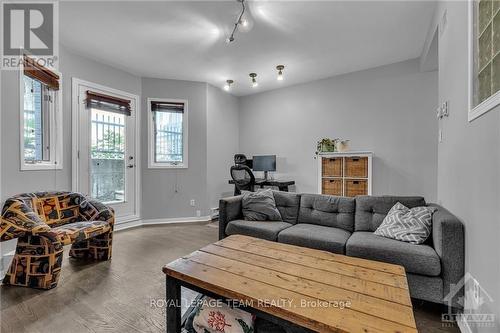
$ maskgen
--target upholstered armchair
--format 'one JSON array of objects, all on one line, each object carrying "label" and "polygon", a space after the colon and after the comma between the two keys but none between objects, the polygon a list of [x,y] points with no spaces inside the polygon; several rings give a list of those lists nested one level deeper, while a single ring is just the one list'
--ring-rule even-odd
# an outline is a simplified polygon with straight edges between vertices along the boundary
[{"label": "upholstered armchair", "polygon": [[69,192],[37,192],[17,195],[6,200],[2,212],[0,224],[0,241],[18,238],[16,252],[9,269],[3,281],[4,284],[44,289],[50,289],[57,286],[61,268],[63,252],[63,246],[72,244],[70,252],[70,257],[100,260],[110,260],[112,252],[112,236],[114,224],[114,213],[113,209],[95,200],[89,198],[79,193]]}]

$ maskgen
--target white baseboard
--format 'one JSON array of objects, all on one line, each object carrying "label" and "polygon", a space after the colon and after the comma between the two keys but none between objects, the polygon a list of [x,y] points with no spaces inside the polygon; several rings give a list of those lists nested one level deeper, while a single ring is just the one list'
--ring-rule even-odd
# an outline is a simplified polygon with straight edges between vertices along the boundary
[{"label": "white baseboard", "polygon": [[139,219],[137,220],[126,221],[120,222],[119,221],[115,224],[114,231],[119,231],[142,226],[142,220]]},{"label": "white baseboard", "polygon": [[191,224],[202,224],[207,223],[211,221],[211,216],[202,216],[200,217],[194,217],[172,218],[149,219],[143,219],[142,221],[142,225],[144,226],[157,225],[169,224],[170,225],[174,224],[175,225],[190,223]]},{"label": "white baseboard", "polygon": [[457,324],[459,328],[461,333],[472,333],[472,330],[469,325],[467,321],[465,316],[464,316],[461,315],[457,317]]}]

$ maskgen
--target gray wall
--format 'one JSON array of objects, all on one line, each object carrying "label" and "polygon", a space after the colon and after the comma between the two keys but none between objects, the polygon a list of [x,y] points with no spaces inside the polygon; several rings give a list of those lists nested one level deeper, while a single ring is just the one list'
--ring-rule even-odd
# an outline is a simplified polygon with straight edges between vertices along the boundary
[{"label": "gray wall", "polygon": [[483,292],[486,302],[478,309],[468,309],[474,313],[496,313],[496,328],[481,328],[473,327],[473,332],[498,332],[500,328],[500,256],[500,216],[499,212],[500,202],[500,117],[498,108],[469,123],[467,118],[468,110],[468,77],[467,2],[439,2],[435,21],[439,21],[446,9],[447,13],[447,26],[439,40],[439,102],[450,101],[450,116],[442,121],[444,141],[438,147],[438,198],[441,203],[459,217],[466,226],[466,271],[472,274],[488,294],[494,299],[494,304],[489,301]]},{"label": "gray wall", "polygon": [[207,180],[208,202],[210,208],[218,207],[218,202],[221,197],[229,196],[233,194],[233,187],[226,182],[229,177],[229,167],[234,164],[233,155],[239,151],[239,124],[238,99],[216,87],[208,85],[207,90]]},{"label": "gray wall", "polygon": [[[207,194],[207,87],[206,83],[188,81],[142,78],[142,108],[144,115],[142,119],[141,134],[142,158],[142,217],[146,219],[188,217],[196,216],[196,210],[201,210],[201,216],[209,215]],[[188,159],[189,167],[185,169],[148,169],[147,156],[148,139],[147,134],[147,98],[161,98],[184,99],[188,100]],[[190,207],[190,199],[196,200],[196,207]]]},{"label": "gray wall", "polygon": [[326,137],[350,139],[352,149],[374,151],[373,194],[423,195],[429,201],[436,200],[437,150],[437,123],[434,111],[437,105],[437,72],[419,73],[417,59],[399,63],[249,96],[240,98],[240,151],[249,155],[262,154],[276,154],[278,158],[277,165],[278,177],[295,179],[297,192],[317,192],[317,161],[313,158],[317,140]]}]

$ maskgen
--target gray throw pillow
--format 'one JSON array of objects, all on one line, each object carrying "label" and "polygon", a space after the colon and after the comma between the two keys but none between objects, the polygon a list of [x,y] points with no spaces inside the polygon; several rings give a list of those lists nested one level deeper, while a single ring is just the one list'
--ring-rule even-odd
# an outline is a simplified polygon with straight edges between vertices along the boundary
[{"label": "gray throw pillow", "polygon": [[276,206],[274,195],[270,189],[256,192],[244,192],[242,199],[242,209],[243,215],[245,220],[260,221],[282,221],[282,218]]},{"label": "gray throw pillow", "polygon": [[382,223],[373,234],[414,244],[420,244],[424,243],[431,233],[432,228],[432,215],[437,208],[435,207],[416,207],[411,209],[398,202],[393,206],[384,219]]}]

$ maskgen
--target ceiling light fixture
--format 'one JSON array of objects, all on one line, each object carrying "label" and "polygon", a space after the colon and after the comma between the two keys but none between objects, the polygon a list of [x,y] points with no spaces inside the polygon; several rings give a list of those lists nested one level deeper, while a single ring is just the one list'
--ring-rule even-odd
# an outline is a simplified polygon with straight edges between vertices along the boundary
[{"label": "ceiling light fixture", "polygon": [[284,65],[279,65],[275,67],[278,71],[277,80],[282,81],[283,79],[283,74],[282,70],[283,71],[285,67]]},{"label": "ceiling light fixture", "polygon": [[237,20],[230,35],[226,40],[226,43],[230,43],[234,41],[235,39],[235,33],[238,28],[240,25],[244,28],[246,29],[249,27],[250,23],[248,18],[244,16],[246,8],[245,5],[245,0],[235,0],[241,3],[242,8]]},{"label": "ceiling light fixture", "polygon": [[224,89],[225,91],[229,91],[231,87],[231,86],[234,82],[234,81],[229,79],[227,80],[226,81],[226,85],[225,83]]},{"label": "ceiling light fixture", "polygon": [[254,88],[258,86],[258,81],[257,83],[256,78],[257,74],[255,73],[250,73],[249,75],[251,79],[252,84],[252,88],[253,86]]}]

